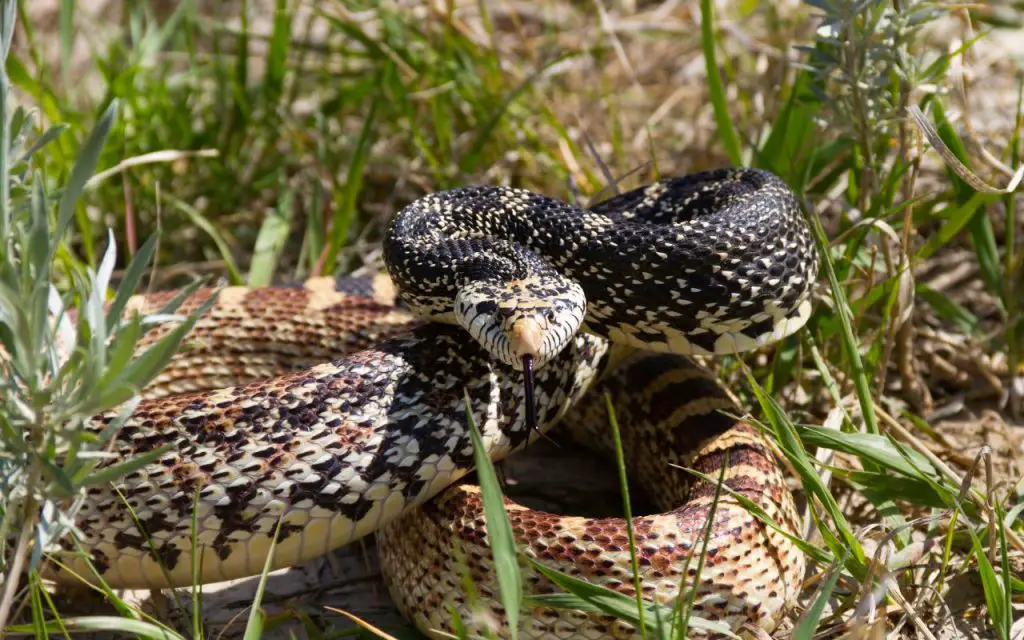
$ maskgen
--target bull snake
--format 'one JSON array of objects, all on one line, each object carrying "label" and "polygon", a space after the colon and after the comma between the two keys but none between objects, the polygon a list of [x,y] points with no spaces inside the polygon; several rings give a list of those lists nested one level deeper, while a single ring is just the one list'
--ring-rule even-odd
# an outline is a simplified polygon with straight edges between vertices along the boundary
[{"label": "bull snake", "polygon": [[[644,597],[670,604],[680,594],[685,559],[699,549],[715,487],[669,465],[681,465],[724,478],[726,487],[751,499],[789,533],[798,530],[794,502],[769,447],[755,427],[727,416],[737,408],[712,378],[680,354],[722,354],[747,350],[789,336],[807,321],[817,260],[808,229],[790,190],[775,175],[739,168],[663,180],[584,209],[519,189],[472,187],[426,195],[396,215],[385,235],[386,275],[310,282],[305,288],[227,288],[190,335],[190,346],[178,354],[113,440],[118,459],[171,445],[159,459],[107,486],[90,487],[76,523],[87,556],[68,554],[52,575],[63,582],[96,573],[111,586],[160,588],[193,582],[192,535],[203,553],[198,578],[210,582],[256,574],[262,569],[277,526],[274,567],[298,564],[376,532],[384,577],[398,608],[424,632],[453,632],[450,607],[458,611],[472,635],[502,617],[477,487],[456,482],[471,470],[473,449],[467,429],[466,397],[492,460],[502,459],[563,418],[577,439],[600,448],[610,444],[602,402],[576,402],[593,387],[609,392],[620,417],[630,467],[664,512],[634,519]],[[803,556],[786,536],[762,524],[727,493],[717,503],[694,613],[738,627],[748,622],[772,630],[793,597],[805,568]],[[634,587],[624,520],[553,515],[506,502],[517,543],[524,554],[554,568],[628,594]],[[602,614],[537,608],[528,613],[519,634],[539,638],[605,638],[633,634],[632,628]],[[145,313],[160,307],[169,293],[137,296],[128,308]],[[487,616],[477,616],[461,586],[467,569]],[[551,592],[554,586],[524,564],[527,592]],[[184,304],[187,312],[212,292],[203,289]],[[98,431],[116,417],[112,412],[93,421]],[[534,383],[528,408],[526,378]]]}]

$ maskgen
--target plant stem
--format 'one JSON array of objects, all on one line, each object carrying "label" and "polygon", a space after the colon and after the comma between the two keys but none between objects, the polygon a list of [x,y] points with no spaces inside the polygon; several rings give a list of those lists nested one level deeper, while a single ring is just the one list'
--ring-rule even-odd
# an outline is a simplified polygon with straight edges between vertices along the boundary
[{"label": "plant stem", "polygon": [[8,178],[9,162],[8,154],[10,149],[9,138],[10,119],[8,114],[10,87],[10,83],[6,73],[2,68],[6,60],[0,59],[0,256],[7,254],[11,223],[11,213],[9,203],[9,191],[10,187]]},{"label": "plant stem", "polygon": [[[29,546],[36,524],[34,515],[36,510],[34,497],[30,495],[25,503],[23,524],[11,565],[6,573],[3,595],[0,599],[0,638],[4,635],[3,630],[7,625],[8,618],[10,614],[19,582],[18,578],[24,567],[29,550]],[[30,488],[35,484],[31,483]]]},{"label": "plant stem", "polygon": [[[1018,260],[1016,252],[1016,229],[1017,207],[1016,192],[1007,194],[1005,201],[1005,223],[1004,240],[1005,248],[1004,275],[1006,322],[1006,335],[1009,382],[1008,391],[1008,403],[1011,416],[1015,419],[1019,419],[1021,410],[1018,391],[1015,383],[1021,361],[1021,345],[1018,338],[1021,332],[1020,324],[1024,322],[1020,315],[1022,310],[1017,291],[1024,278],[1024,263]],[[1018,121],[1011,143],[1011,166],[1016,166],[1020,159],[1021,128]],[[1024,103],[1024,80],[1018,84],[1018,97],[1017,106],[1018,114]]]}]

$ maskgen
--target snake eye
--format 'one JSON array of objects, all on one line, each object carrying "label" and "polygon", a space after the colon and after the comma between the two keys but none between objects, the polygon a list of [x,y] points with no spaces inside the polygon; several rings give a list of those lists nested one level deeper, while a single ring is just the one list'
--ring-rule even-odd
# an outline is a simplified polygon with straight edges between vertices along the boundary
[{"label": "snake eye", "polygon": [[546,314],[546,318],[549,322],[553,324],[556,320],[556,314],[553,310],[549,310]]}]

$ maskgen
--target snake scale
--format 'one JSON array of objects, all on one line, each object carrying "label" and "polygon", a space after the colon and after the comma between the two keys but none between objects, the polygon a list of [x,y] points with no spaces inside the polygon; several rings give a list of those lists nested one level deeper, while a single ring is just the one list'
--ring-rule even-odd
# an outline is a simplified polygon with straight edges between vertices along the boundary
[{"label": "snake scale", "polygon": [[[686,559],[700,551],[716,487],[677,468],[695,468],[756,503],[786,531],[797,533],[797,509],[767,442],[752,425],[732,417],[739,409],[711,376],[684,356],[741,352],[782,339],[806,323],[818,263],[812,239],[792,192],[777,176],[755,169],[727,169],[662,180],[584,208],[515,188],[470,187],[429,194],[407,206],[390,223],[383,242],[387,274],[311,281],[305,287],[227,288],[112,441],[118,459],[170,446],[156,461],[106,486],[91,487],[76,522],[83,554],[61,554],[52,575],[60,581],[101,578],[113,587],[162,587],[191,584],[196,563],[203,583],[259,574],[274,543],[274,567],[289,567],[376,532],[384,577],[397,607],[423,631],[453,632],[450,608],[457,610],[473,635],[494,624],[506,638],[478,487],[457,482],[473,469],[466,398],[492,460],[505,458],[560,420],[579,442],[606,451],[612,446],[603,402],[578,402],[586,393],[609,393],[618,414],[633,481],[652,496],[661,512],[633,519],[643,596],[669,604],[690,586],[696,589],[695,614],[736,627],[749,623],[771,631],[795,595],[804,571],[804,557],[785,535],[761,523],[727,493],[716,504],[701,576]],[[625,523],[621,518],[586,518],[540,512],[508,501],[506,506],[521,552],[553,568],[626,594],[635,593]],[[636,630],[603,614],[534,607],[526,613],[519,635],[538,638],[631,637]],[[170,292],[135,297],[128,309],[144,313],[159,308]],[[555,587],[524,563],[527,593],[550,593]],[[473,609],[462,585],[472,577],[481,609]],[[183,305],[188,312],[212,292],[202,289]],[[115,418],[114,412],[96,418],[91,428],[101,430]],[[202,562],[192,557],[194,535]]]}]

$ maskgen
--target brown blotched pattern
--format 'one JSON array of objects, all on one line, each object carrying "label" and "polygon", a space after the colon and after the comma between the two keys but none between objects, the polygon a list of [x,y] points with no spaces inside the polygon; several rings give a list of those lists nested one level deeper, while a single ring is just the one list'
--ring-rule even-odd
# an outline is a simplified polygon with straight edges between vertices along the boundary
[{"label": "brown blotched pattern", "polygon": [[[314,366],[369,347],[385,339],[401,335],[425,322],[393,306],[394,296],[354,295],[334,291],[335,281],[332,277],[309,280],[307,288],[266,288],[228,287],[220,290],[217,304],[197,322],[178,354],[145,392],[147,398],[220,388],[272,377]],[[159,292],[133,298],[128,310],[143,313],[156,313],[174,297],[175,292]],[[214,289],[200,289],[178,308],[180,314],[190,314],[214,293]],[[147,333],[139,346],[147,347],[176,326],[168,322]],[[339,281],[338,286],[356,288],[347,281]]]},{"label": "brown blotched pattern", "polygon": [[[91,487],[77,520],[84,546],[104,580],[115,587],[160,587],[192,582],[192,524],[197,523],[196,539],[203,556],[200,579],[209,582],[252,575],[261,571],[280,519],[273,566],[285,567],[311,559],[375,531],[384,523],[441,491],[472,469],[472,448],[464,406],[467,394],[490,454],[497,460],[524,444],[529,434],[524,424],[522,374],[494,362],[457,328],[433,325],[412,328],[404,321],[406,335],[381,342],[331,362],[247,385],[143,401],[112,441],[116,460],[170,447],[157,461],[125,476],[113,486]],[[535,396],[539,423],[545,430],[584,392],[596,375],[608,344],[593,336],[581,335],[536,376]],[[307,291],[281,288],[250,291],[256,304],[247,311],[221,307],[212,315],[220,320],[262,309],[298,309]],[[231,339],[242,354],[248,340],[259,345],[264,336],[215,320],[206,336],[218,344]],[[350,316],[347,327],[369,329],[385,322],[392,309],[379,306],[375,312]],[[252,299],[233,293],[220,299],[217,306],[243,306]],[[99,432],[116,417],[114,413],[98,418],[92,427]],[[82,561],[71,559],[68,566],[81,575],[91,575]],[[333,313],[333,305],[316,311],[307,305],[303,314]],[[349,308],[359,308],[367,301],[345,300]],[[216,361],[218,348],[200,357]],[[57,579],[73,579],[58,572]]]},{"label": "brown blotched pattern", "polygon": [[[691,468],[724,482],[724,486],[753,501],[789,533],[798,532],[798,519],[792,496],[765,440],[751,425],[725,415],[738,409],[711,376],[681,356],[647,354],[616,370],[595,392],[610,391],[622,430],[626,457],[633,481],[655,498],[663,513],[633,519],[643,597],[669,605],[696,585],[695,615],[728,623],[734,629],[749,622],[771,631],[794,596],[805,570],[804,556],[785,536],[760,523],[726,492],[712,509],[717,484],[698,480],[675,466]],[[453,607],[479,633],[486,618],[474,614],[460,584],[466,569],[493,621],[503,619],[479,491],[475,486],[459,484],[425,506],[390,523],[378,533],[384,575],[401,610],[421,627],[454,633],[448,607]],[[626,522],[620,518],[569,517],[535,511],[505,500],[518,546],[530,557],[554,569],[628,595],[635,595]],[[605,615],[532,608],[526,612],[521,635],[533,638],[580,638],[633,637],[636,630]],[[565,420],[578,441],[610,455],[613,449],[603,402],[587,402],[572,410]],[[524,564],[528,595],[557,592],[554,585]],[[698,579],[696,570],[711,512],[713,516],[703,569]]]}]

